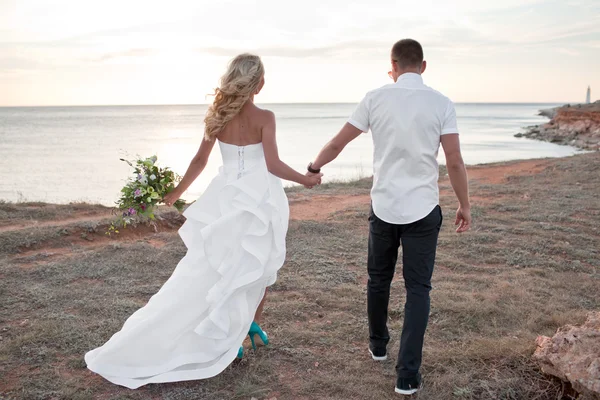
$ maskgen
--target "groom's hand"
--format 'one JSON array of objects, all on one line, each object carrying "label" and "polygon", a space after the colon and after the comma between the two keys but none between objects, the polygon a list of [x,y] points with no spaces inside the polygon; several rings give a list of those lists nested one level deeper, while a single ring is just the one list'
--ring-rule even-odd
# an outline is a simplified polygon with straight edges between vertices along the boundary
[{"label": "groom's hand", "polygon": [[316,173],[306,172],[305,176],[312,179],[309,180],[310,184],[304,184],[305,188],[311,189],[315,186],[321,184],[321,177],[324,175],[321,173]]},{"label": "groom's hand", "polygon": [[471,226],[472,220],[470,207],[462,207],[462,206],[457,209],[456,215],[455,226],[457,226],[456,232],[459,233],[465,232],[469,230]]}]

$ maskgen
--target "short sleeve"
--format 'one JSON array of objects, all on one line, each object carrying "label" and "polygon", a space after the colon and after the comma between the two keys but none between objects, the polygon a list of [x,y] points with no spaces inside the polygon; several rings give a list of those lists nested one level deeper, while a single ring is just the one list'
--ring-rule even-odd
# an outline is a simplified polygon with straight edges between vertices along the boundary
[{"label": "short sleeve", "polygon": [[453,103],[450,100],[443,119],[441,135],[448,134],[458,134],[458,130],[456,116],[455,108]]},{"label": "short sleeve", "polygon": [[348,121],[352,125],[363,132],[368,132],[370,128],[370,117],[369,102],[369,98],[368,93],[358,105]]}]

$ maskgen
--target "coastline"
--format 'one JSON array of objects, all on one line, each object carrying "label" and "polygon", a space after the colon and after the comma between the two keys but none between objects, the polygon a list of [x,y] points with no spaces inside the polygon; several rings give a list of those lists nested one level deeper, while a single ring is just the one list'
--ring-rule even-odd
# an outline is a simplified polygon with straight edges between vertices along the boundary
[{"label": "coastline", "polygon": [[[523,159],[466,165],[469,175],[469,179],[481,179],[485,176],[499,176],[506,173],[521,175],[536,171],[535,165],[545,165],[553,161],[559,164],[569,159],[580,156],[585,153],[579,153],[570,156],[562,157],[552,157],[528,159]],[[363,190],[371,188],[372,176],[363,176],[355,179],[343,180],[336,180],[327,182],[312,190],[308,190],[297,184],[283,187],[291,202],[295,201],[297,196],[308,198],[324,193],[345,193],[350,194],[356,189]],[[91,202],[77,200],[65,203],[56,203],[40,201],[30,201],[24,198],[16,202],[0,199],[0,205],[9,205],[29,207],[67,207],[72,206],[75,213],[83,212],[82,216],[73,217],[77,220],[93,217],[93,219],[108,218],[111,214],[114,207]],[[440,184],[447,175],[445,164],[440,164]],[[175,213],[175,211],[164,206],[159,206],[159,211],[168,215]],[[0,212],[0,233],[6,230],[2,228],[2,219],[7,215]],[[36,224],[36,220],[32,219],[32,226]]]},{"label": "coastline", "polygon": [[600,150],[600,100],[589,104],[567,104],[563,106],[549,109],[544,109],[540,110],[539,115],[547,117],[551,120],[546,123],[527,127],[525,132],[516,134],[515,137],[522,137],[555,143],[562,145],[569,145],[584,150],[596,151]]},{"label": "coastline", "polygon": [[[197,106],[171,106],[158,108],[146,107],[139,109],[112,107],[82,109],[78,107],[31,112],[13,112],[0,115],[0,119],[4,120],[8,146],[0,146],[0,151],[6,171],[0,184],[0,198],[9,201],[36,201],[65,204],[78,201],[112,206],[131,171],[119,158],[131,159],[137,155],[144,156],[157,155],[161,166],[167,166],[182,176],[197,148],[203,113]],[[576,148],[528,140],[520,140],[513,137],[520,127],[544,122],[545,118],[536,115],[539,109],[554,106],[549,104],[470,104],[457,104],[463,158],[468,165],[512,160],[567,156],[577,152]],[[269,106],[276,115],[280,156],[287,164],[301,171],[324,143],[339,130],[353,110],[353,105],[340,105],[307,104],[303,105],[277,105]],[[350,180],[370,175],[372,170],[372,138],[366,133],[350,143],[335,162],[327,168],[325,180]],[[221,164],[218,150],[214,151],[206,169],[189,189],[185,198],[190,201],[198,197],[216,174]],[[442,150],[438,161],[445,163]]]},{"label": "coastline", "polygon": [[[364,306],[365,267],[371,180],[326,184],[316,190],[288,190],[291,211],[287,258],[265,308],[265,326],[271,337],[271,345],[250,354],[218,376],[207,381],[148,386],[133,392],[110,384],[86,370],[82,353],[107,340],[133,311],[143,305],[163,284],[186,250],[176,232],[184,220],[178,213],[164,208],[157,232],[143,225],[109,238],[104,233],[111,216],[109,207],[88,204],[0,203],[0,291],[3,295],[0,357],[5,363],[0,392],[8,398],[63,397],[110,398],[126,395],[136,399],[167,396],[175,398],[234,397],[244,393],[263,399],[372,399],[387,398],[394,359],[377,368],[364,368],[371,361],[365,349],[368,336]],[[455,235],[452,224],[456,203],[447,175],[440,178],[440,199],[445,219],[440,236],[432,296],[432,312],[425,349],[423,372],[428,384],[421,395],[432,400],[445,400],[459,388],[473,398],[499,398],[509,390],[526,398],[555,398],[563,389],[560,383],[542,372],[532,359],[537,335],[551,335],[563,324],[584,322],[587,310],[599,309],[600,209],[596,200],[600,181],[600,151],[562,158],[504,162],[469,167],[474,221],[471,233]],[[393,284],[390,315],[390,354],[396,354],[402,319],[402,277],[398,273]]]}]

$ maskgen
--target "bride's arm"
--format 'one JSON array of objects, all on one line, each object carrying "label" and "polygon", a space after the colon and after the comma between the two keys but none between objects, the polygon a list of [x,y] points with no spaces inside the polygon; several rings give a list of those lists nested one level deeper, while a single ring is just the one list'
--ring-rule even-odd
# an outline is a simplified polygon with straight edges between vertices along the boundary
[{"label": "bride's arm", "polygon": [[183,194],[206,167],[210,154],[214,146],[216,140],[209,141],[203,140],[198,151],[191,161],[189,166],[182,179],[177,186],[169,195],[173,194],[173,197],[179,198]]},{"label": "bride's arm", "polygon": [[320,183],[320,176],[308,177],[296,171],[280,160],[276,140],[276,128],[275,117],[273,113],[267,110],[266,113],[265,122],[262,129],[262,140],[266,163],[268,169],[271,173],[279,178],[295,182],[308,187],[311,187]]}]

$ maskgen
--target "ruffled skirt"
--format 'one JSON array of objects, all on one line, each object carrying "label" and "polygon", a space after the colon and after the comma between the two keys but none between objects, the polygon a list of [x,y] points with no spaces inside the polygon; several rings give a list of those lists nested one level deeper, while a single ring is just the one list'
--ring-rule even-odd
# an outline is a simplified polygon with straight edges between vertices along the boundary
[{"label": "ruffled skirt", "polygon": [[113,335],[104,345],[84,355],[88,368],[114,383],[134,389],[149,383],[169,382],[209,378],[222,372],[235,358],[253,320],[254,314],[264,295],[266,287],[274,283],[285,258],[285,238],[288,226],[289,212],[288,202],[280,180],[268,172],[264,163],[240,176],[223,168],[201,197],[184,212],[186,220],[179,233],[188,250],[168,280],[147,304],[128,318],[120,331]]}]

